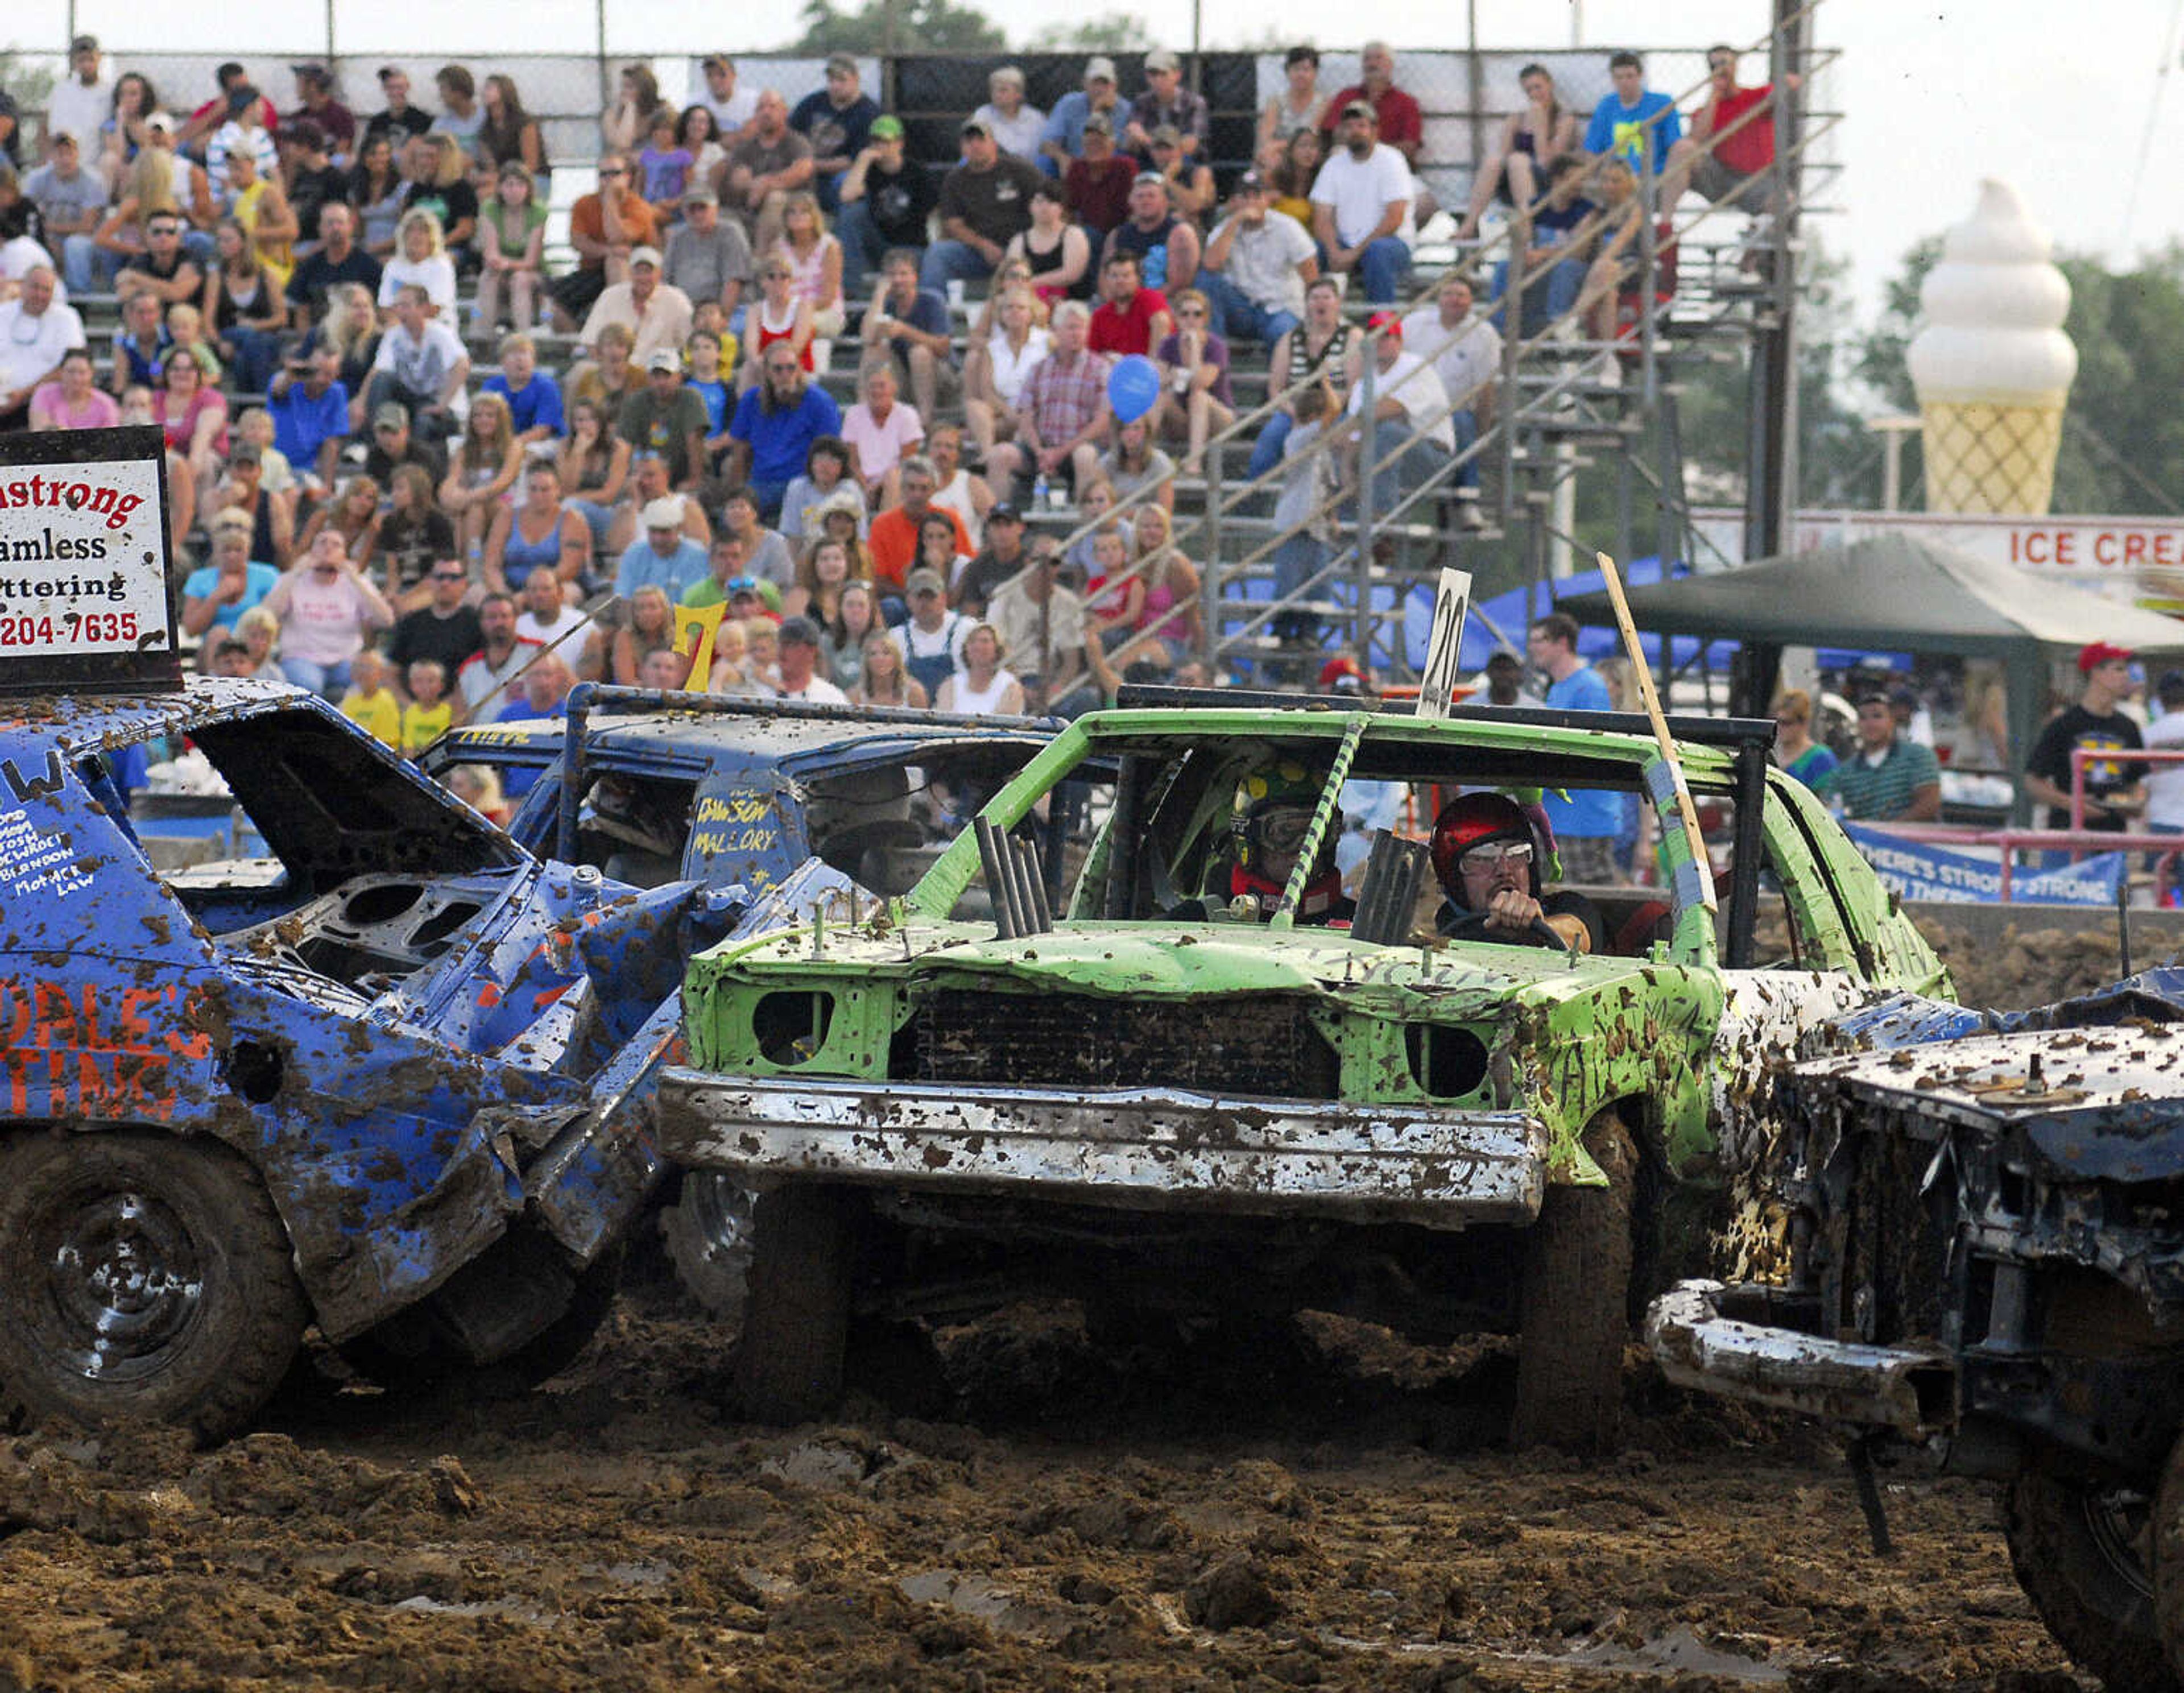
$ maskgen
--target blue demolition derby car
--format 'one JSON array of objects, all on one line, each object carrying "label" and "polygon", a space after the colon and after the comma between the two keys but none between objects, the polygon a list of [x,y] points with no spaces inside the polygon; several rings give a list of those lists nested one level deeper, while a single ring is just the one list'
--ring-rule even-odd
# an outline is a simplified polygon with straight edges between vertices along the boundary
[{"label": "blue demolition derby car", "polygon": [[[179,690],[0,701],[0,1424],[45,1417],[164,1418],[217,1440],[246,1423],[281,1381],[311,1324],[367,1372],[391,1381],[488,1363],[541,1380],[569,1362],[607,1309],[623,1231],[661,1174],[648,1125],[655,1070],[676,1051],[683,960],[727,934],[746,913],[742,892],[677,881],[643,891],[530,853],[313,696],[277,683],[199,677]],[[136,750],[159,743],[201,752],[265,846],[266,857],[164,872],[139,835],[116,779]]]}]

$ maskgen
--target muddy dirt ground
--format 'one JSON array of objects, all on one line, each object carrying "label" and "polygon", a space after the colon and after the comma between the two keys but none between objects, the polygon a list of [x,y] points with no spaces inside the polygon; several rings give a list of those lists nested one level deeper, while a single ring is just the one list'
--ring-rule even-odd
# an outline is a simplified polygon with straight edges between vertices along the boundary
[{"label": "muddy dirt ground", "polygon": [[1095,1351],[1069,1309],[1021,1310],[949,1337],[950,1403],[918,1420],[853,1395],[838,1423],[779,1433],[735,1420],[720,1337],[655,1276],[627,1294],[597,1348],[549,1390],[503,1403],[399,1402],[354,1387],[292,1395],[255,1434],[207,1454],[167,1436],[42,1434],[0,1442],[0,1691],[255,1689],[615,1690],[1277,1690],[1293,1686],[1435,1693],[1509,1689],[2076,1690],[2012,1579],[1987,1491],[1907,1473],[1886,1478],[1897,1557],[1874,1555],[1836,1446],[1807,1424],[1753,1419],[1674,1393],[1630,1355],[1626,1450],[1597,1464],[1499,1445],[1511,1369],[1496,1353],[1421,1352],[1376,1331],[1308,1319],[1295,1351],[1204,1368]]}]

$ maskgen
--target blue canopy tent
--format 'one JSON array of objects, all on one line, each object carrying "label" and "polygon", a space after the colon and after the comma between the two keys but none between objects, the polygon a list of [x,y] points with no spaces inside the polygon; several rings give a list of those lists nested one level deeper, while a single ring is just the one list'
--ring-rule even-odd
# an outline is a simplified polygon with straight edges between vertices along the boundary
[{"label": "blue canopy tent", "polygon": [[[1525,630],[1534,620],[1554,610],[1562,598],[1602,589],[1602,572],[1592,570],[1544,584],[1535,582],[1476,604],[1467,621],[1458,662],[1463,673],[1477,673],[1504,638],[1521,654]],[[1412,669],[1422,669],[1431,631],[1434,597],[1431,588],[1423,586],[1413,590],[1404,605],[1406,654]],[[1623,651],[1619,637],[1613,628],[1581,627],[1578,652],[1590,660],[1615,655]],[[1652,557],[1633,560],[1624,571],[1626,582],[1652,582],[1663,579],[1660,560]],[[1701,643],[1694,637],[1673,637],[1670,658],[1678,668],[1698,660]],[[1708,666],[1726,669],[1737,649],[1734,641],[1716,641],[1704,654]],[[1659,667],[1662,635],[1641,634],[1648,666]],[[1670,568],[1671,580],[1689,575],[1689,567],[1679,561]]]}]

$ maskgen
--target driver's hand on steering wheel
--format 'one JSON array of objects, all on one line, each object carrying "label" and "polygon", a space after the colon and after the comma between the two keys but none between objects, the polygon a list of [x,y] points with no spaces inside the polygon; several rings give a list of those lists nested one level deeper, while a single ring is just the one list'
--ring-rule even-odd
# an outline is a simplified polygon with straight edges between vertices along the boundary
[{"label": "driver's hand on steering wheel", "polygon": [[1493,894],[1484,915],[1484,927],[1492,933],[1526,933],[1542,916],[1542,906],[1530,894],[1520,889],[1506,888]]}]

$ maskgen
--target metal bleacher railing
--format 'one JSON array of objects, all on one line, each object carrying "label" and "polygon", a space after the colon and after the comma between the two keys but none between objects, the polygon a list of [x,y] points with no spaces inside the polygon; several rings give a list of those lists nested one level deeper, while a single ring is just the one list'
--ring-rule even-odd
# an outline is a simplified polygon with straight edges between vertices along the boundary
[{"label": "metal bleacher railing", "polygon": [[[1634,333],[1598,342],[1572,334],[1598,298],[1589,288],[1568,310],[1527,337],[1518,303],[1552,264],[1524,269],[1516,220],[1446,267],[1428,267],[1428,285],[1394,309],[1407,313],[1432,300],[1451,274],[1473,281],[1481,298],[1490,265],[1508,263],[1501,383],[1506,395],[1493,423],[1383,510],[1376,510],[1375,483],[1410,452],[1412,437],[1357,470],[1304,517],[1280,529],[1242,515],[1288,474],[1284,465],[1230,487],[1220,473],[1224,448],[1242,443],[1318,377],[1279,389],[1208,441],[1206,460],[1211,472],[1190,557],[1205,559],[1196,601],[1208,657],[1235,666],[1281,658],[1282,644],[1268,633],[1279,619],[1297,615],[1348,626],[1350,643],[1399,676],[1407,671],[1402,628],[1414,593],[1429,595],[1440,564],[1459,562],[1467,546],[1503,539],[1493,530],[1473,537],[1436,518],[1468,466],[1500,459],[1502,523],[1515,518],[1520,473],[1542,479],[1569,475],[1543,448],[1547,436],[1605,438],[1631,464],[1635,420],[1597,416],[1599,406],[1658,411],[1669,399],[1658,367],[1674,336],[1691,346],[1735,326],[1731,315],[1767,306],[1766,289],[1716,294],[1704,282],[1663,299],[1657,284],[1665,247],[1694,250],[1693,236],[1708,223],[1773,196],[1777,206],[1758,258],[1774,287],[1792,288],[1797,170],[1841,121],[1841,114],[1805,112],[1777,125],[1776,166],[1680,220],[1674,207],[1639,218],[1639,309]],[[1330,519],[1346,519],[1350,538],[1286,599],[1225,593],[1264,577],[1274,553],[1290,538]],[[1670,405],[1662,469],[1651,476],[1661,517],[1660,557],[1677,557],[1691,535]],[[1408,348],[1422,360],[1410,376],[1379,388],[1372,334],[1358,337],[1361,414],[1427,369],[1469,327]],[[1814,0],[1745,50],[1769,53],[1782,86],[1782,32],[1802,27],[1820,0]],[[1635,352],[1639,381],[1634,390],[1586,380],[1600,359],[1617,360]],[[1067,532],[1066,548],[1156,495],[1150,487]],[[1811,50],[1790,66],[1807,80],[1836,61],[1833,51]],[[1524,515],[1537,538],[1574,543],[1536,508]],[[1299,459],[1343,451],[1346,437],[1329,429]],[[1771,109],[1743,116],[1706,142],[1704,155]],[[1457,396],[1418,424],[1429,428],[1468,404],[1469,396]],[[1424,542],[1431,553],[1422,565],[1405,567],[1401,549]],[[1641,206],[1656,201],[1648,148],[1640,189]],[[1249,537],[1241,558],[1226,556],[1227,533],[1241,528]],[[1687,298],[1694,315],[1672,323],[1670,309]],[[1669,225],[1668,239],[1656,243],[1656,217]],[[1126,663],[1136,641],[1112,655]]]}]

